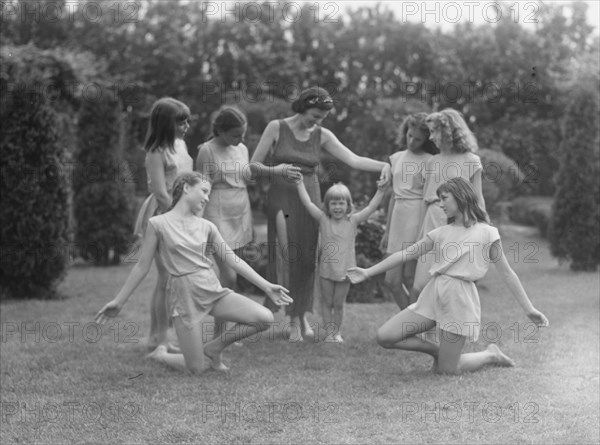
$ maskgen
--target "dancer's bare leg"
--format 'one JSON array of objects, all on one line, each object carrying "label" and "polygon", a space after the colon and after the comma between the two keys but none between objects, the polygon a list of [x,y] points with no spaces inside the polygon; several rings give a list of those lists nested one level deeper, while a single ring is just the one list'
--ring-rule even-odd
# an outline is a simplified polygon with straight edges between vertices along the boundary
[{"label": "dancer's bare leg", "polygon": [[222,353],[225,348],[235,342],[245,338],[250,337],[268,328],[269,324],[273,322],[273,313],[263,306],[246,297],[236,293],[231,293],[219,300],[212,309],[211,314],[216,318],[237,323],[217,338],[214,339],[204,345],[204,355],[211,359],[213,368],[219,370],[225,370],[227,369],[222,362]]},{"label": "dancer's bare leg", "polygon": [[169,353],[164,344],[159,345],[156,350],[147,356],[149,358],[181,371],[188,371],[195,375],[199,374],[205,370],[202,337],[202,324],[198,323],[190,328],[186,327],[181,320],[181,317],[177,316],[174,319],[174,325],[179,342],[180,347],[183,353]]},{"label": "dancer's bare leg", "polygon": [[169,275],[158,253],[154,257],[157,270],[157,281],[152,295],[150,311],[151,316],[150,325],[150,331],[148,341],[148,348],[153,349],[162,344],[167,344],[167,332],[169,325],[169,316],[166,298],[166,287]]}]

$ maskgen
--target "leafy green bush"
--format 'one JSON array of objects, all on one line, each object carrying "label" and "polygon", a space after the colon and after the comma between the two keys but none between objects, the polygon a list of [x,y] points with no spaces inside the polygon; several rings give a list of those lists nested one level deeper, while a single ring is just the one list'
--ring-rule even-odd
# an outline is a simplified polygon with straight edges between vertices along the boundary
[{"label": "leafy green bush", "polygon": [[[356,262],[358,267],[365,268],[370,267],[383,259],[383,255],[379,248],[380,243],[385,230],[385,215],[380,211],[373,214],[367,221],[358,226],[355,249],[356,253]],[[376,300],[385,300],[385,293],[382,287],[383,279],[384,275],[382,275],[358,284],[351,286],[347,299],[347,302],[372,303]]]},{"label": "leafy green bush", "polygon": [[57,116],[41,94],[16,94],[2,106],[0,140],[2,148],[1,168],[2,172],[0,216],[2,256],[2,266],[0,272],[1,296],[12,298],[53,298],[58,296],[56,286],[66,272],[69,247],[68,231],[69,219],[69,183],[62,167],[67,164],[67,153],[63,145],[59,143],[59,133]]},{"label": "leafy green bush", "polygon": [[517,198],[513,200],[509,209],[510,219],[516,223],[526,225],[535,226],[539,229],[542,236],[546,236],[552,215],[553,198],[544,196],[527,196]]},{"label": "leafy green bush", "polygon": [[496,207],[498,203],[509,200],[523,189],[524,176],[516,163],[501,152],[488,149],[480,149],[479,154],[483,165],[482,184],[483,193],[487,211],[493,216],[498,210]]},{"label": "leafy green bush", "polygon": [[599,130],[597,124],[600,96],[598,92],[597,72],[592,82],[579,82],[570,93],[571,100],[566,109],[562,127],[563,138],[559,150],[561,159],[560,166],[556,179],[556,188],[550,234],[551,252],[560,259],[570,261],[571,270],[579,270],[594,271],[600,261],[600,214],[598,206],[600,199],[600,186],[598,180],[600,175]]},{"label": "leafy green bush", "polygon": [[120,255],[128,251],[132,238],[135,200],[134,191],[135,185],[128,163],[124,161],[119,141],[120,119],[119,103],[105,89],[97,99],[84,101],[81,108],[78,122],[79,144],[76,154],[76,166],[74,178],[74,211],[76,222],[76,243],[80,250],[80,254],[86,261],[97,262],[102,265],[119,263]]}]

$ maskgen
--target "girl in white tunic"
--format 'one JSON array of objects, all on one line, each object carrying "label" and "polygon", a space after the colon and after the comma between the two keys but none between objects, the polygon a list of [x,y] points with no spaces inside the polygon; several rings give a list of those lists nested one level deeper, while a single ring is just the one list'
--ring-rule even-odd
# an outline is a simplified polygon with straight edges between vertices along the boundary
[{"label": "girl in white tunic", "polygon": [[[207,203],[210,191],[210,182],[199,172],[181,174],[174,183],[172,208],[166,213],[150,218],[142,246],[139,262],[135,265],[120,292],[97,313],[96,321],[103,324],[108,318],[117,316],[125,303],[149,271],[153,256],[158,253],[168,271],[167,296],[170,314],[173,319],[182,354],[170,354],[165,344],[159,345],[149,357],[173,367],[196,373],[204,371],[204,356],[209,358],[214,369],[224,371],[228,369],[222,362],[221,352],[234,341],[254,335],[266,329],[273,320],[272,312],[252,300],[221,286],[212,266],[210,256],[215,255],[262,290],[276,305],[287,305],[293,301],[284,287],[266,281],[246,263],[236,256],[220,235],[214,224],[197,216]],[[234,328],[235,335],[220,336],[203,345],[202,338],[202,319],[209,314],[221,319],[238,323]]]},{"label": "girl in white tunic", "polygon": [[[522,307],[529,319],[539,326],[548,326],[548,319],[532,305],[518,278],[508,263],[503,253],[497,229],[489,225],[487,215],[478,204],[478,197],[469,181],[459,177],[445,182],[437,190],[441,206],[448,219],[448,224],[431,231],[422,239],[405,250],[396,253],[369,269],[349,268],[348,275],[352,283],[357,283],[431,251],[437,258],[430,270],[431,278],[421,293],[417,301],[386,322],[377,332],[377,343],[386,348],[410,350],[426,353],[434,357],[434,367],[437,372],[458,373],[477,370],[486,365],[514,366],[514,362],[492,343],[485,351],[461,354],[465,340],[477,341],[481,320],[479,296],[474,281],[481,279],[487,271],[491,262],[495,263],[501,277]],[[439,346],[415,335],[433,328],[437,324],[441,331]]]}]

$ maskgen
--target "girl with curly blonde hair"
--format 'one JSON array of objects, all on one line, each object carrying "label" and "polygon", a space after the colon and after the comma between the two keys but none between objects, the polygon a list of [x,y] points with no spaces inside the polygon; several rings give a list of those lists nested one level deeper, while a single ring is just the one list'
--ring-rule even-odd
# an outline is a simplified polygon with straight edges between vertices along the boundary
[{"label": "girl with curly blonde hair", "polygon": [[[440,185],[453,178],[460,177],[470,182],[474,189],[480,207],[485,210],[485,205],[482,190],[482,173],[483,167],[479,156],[475,153],[479,150],[476,139],[459,112],[453,109],[446,109],[430,114],[426,119],[426,123],[429,129],[431,139],[441,152],[429,158],[422,172],[424,181],[423,197],[426,207],[419,238],[431,231],[446,224],[448,219],[439,204],[440,200],[436,192]],[[429,271],[436,259],[434,254],[428,254],[421,257],[417,263],[414,281],[410,297],[410,303],[414,302],[431,277]]]}]

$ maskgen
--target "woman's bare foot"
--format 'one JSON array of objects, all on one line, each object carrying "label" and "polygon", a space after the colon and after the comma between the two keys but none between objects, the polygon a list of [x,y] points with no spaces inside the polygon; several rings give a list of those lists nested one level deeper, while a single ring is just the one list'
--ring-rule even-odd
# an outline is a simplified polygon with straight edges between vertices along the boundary
[{"label": "woman's bare foot", "polygon": [[302,318],[302,335],[303,337],[307,337],[314,338],[315,334],[315,333],[308,321],[305,315]]},{"label": "woman's bare foot", "polygon": [[284,333],[287,334],[288,340],[290,342],[294,343],[298,342],[302,342],[303,340],[302,332],[300,324],[298,321],[293,321],[288,325],[287,332]]},{"label": "woman's bare foot", "polygon": [[493,354],[494,358],[494,363],[499,366],[513,367],[517,364],[514,361],[500,350],[499,347],[494,344],[490,344],[487,348],[487,352],[488,351]]}]

